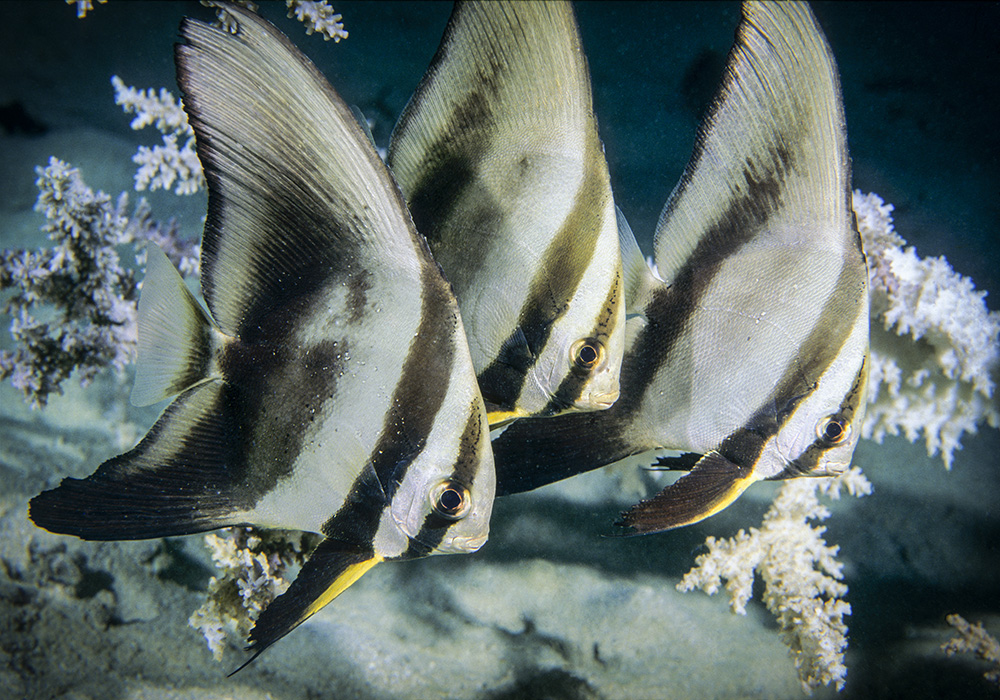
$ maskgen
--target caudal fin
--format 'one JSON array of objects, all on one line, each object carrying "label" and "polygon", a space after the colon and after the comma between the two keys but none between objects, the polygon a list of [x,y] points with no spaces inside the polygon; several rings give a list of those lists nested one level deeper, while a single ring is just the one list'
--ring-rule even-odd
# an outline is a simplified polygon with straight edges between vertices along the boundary
[{"label": "caudal fin", "polygon": [[137,406],[151,405],[177,394],[209,378],[215,340],[219,335],[207,314],[188,289],[180,275],[161,250],[151,244],[147,249],[146,273],[138,306],[138,361],[136,377],[131,397],[132,403]]}]

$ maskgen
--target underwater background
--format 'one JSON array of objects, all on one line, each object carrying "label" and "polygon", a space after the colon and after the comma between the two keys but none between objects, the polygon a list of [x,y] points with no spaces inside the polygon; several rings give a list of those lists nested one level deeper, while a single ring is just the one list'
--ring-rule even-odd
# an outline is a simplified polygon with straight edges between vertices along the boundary
[{"label": "underwater background", "polygon": [[[128,543],[91,543],[41,532],[25,518],[27,499],[66,476],[86,477],[104,460],[132,446],[156,418],[157,409],[133,409],[127,400],[131,380],[107,377],[83,389],[71,383],[41,411],[31,411],[8,384],[0,385],[0,698],[431,698],[800,698],[804,694],[771,615],[755,601],[744,618],[730,613],[725,594],[681,593],[674,588],[709,536],[727,537],[759,523],[778,486],[758,483],[730,508],[698,525],[654,536],[615,539],[611,522],[637,498],[602,470],[496,503],[489,544],[472,557],[439,557],[376,568],[326,609],[233,678],[225,677],[243,658],[235,652],[216,663],[187,618],[201,604],[213,567],[201,536]],[[856,187],[893,203],[896,229],[923,257],[942,256],[986,291],[989,309],[1000,309],[1000,58],[996,42],[1000,3],[813,3],[840,68]],[[965,657],[945,657],[938,647],[953,634],[943,619],[952,612],[1000,633],[1000,432],[983,425],[980,434],[966,437],[951,469],[901,438],[861,442],[854,459],[875,486],[871,496],[834,502],[824,538],[839,547],[851,606],[847,685],[840,694],[826,687],[813,695],[848,698],[995,698],[998,690],[982,679],[983,666]],[[172,55],[181,16],[212,17],[199,3],[110,0],[81,18],[64,2],[0,2],[0,248],[43,247],[34,168],[54,155],[78,167],[89,185],[113,195],[132,190],[136,147],[160,141],[156,132],[129,130],[130,117],[114,104],[112,74],[139,88],[176,88]],[[584,2],[576,5],[616,197],[646,254],[660,209],[687,163],[700,117],[716,89],[740,14],[738,3]],[[392,126],[438,46],[451,3],[335,2],[351,37],[337,44],[309,35],[275,2],[260,7],[317,64],[340,94],[372,120],[377,145],[386,146]],[[155,218],[176,217],[187,237],[199,236],[206,195],[183,196],[147,191]]]}]

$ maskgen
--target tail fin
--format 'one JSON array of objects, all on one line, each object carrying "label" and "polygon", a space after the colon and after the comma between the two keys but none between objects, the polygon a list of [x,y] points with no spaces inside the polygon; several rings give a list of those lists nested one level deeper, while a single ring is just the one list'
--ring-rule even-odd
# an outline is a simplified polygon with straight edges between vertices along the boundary
[{"label": "tail fin", "polygon": [[326,539],[317,547],[287,591],[272,602],[260,615],[249,637],[250,644],[249,649],[254,654],[230,675],[242,670],[265,650],[321,609],[354,583],[371,568],[383,559],[372,550],[359,548],[333,539]]},{"label": "tail fin", "polygon": [[208,379],[213,353],[213,332],[217,333],[209,317],[185,285],[183,280],[166,256],[158,247],[151,245],[147,247],[147,267],[138,309],[138,366],[131,399],[135,406],[147,406],[171,397]]}]

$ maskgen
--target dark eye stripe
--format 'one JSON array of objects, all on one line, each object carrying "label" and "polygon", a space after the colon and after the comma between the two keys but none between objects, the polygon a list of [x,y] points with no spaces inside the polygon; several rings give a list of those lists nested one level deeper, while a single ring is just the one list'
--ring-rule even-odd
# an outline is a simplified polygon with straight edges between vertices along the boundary
[{"label": "dark eye stripe", "polygon": [[[476,406],[472,406],[469,419],[464,430],[459,455],[449,481],[471,488],[485,437],[482,433],[481,418]],[[425,518],[417,535],[410,539],[408,548],[402,559],[416,558],[429,555],[442,542],[450,527],[461,521],[452,520],[432,511]]]},{"label": "dark eye stripe", "polygon": [[[529,370],[543,353],[555,325],[565,314],[591,262],[602,231],[602,215],[610,194],[606,164],[595,135],[588,135],[583,180],[575,196],[573,207],[541,259],[520,312],[516,328],[503,344],[497,357],[479,373],[478,380],[485,399],[504,410],[513,410],[522,391]],[[511,357],[506,354],[523,348],[526,344],[528,357]]]},{"label": "dark eye stripe", "polygon": [[[575,404],[580,398],[591,377],[590,372],[569,372],[560,383],[550,400],[540,415],[545,417],[557,415]],[[606,343],[615,328],[619,306],[623,300],[623,282],[619,273],[607,297],[600,316],[593,330],[591,337],[601,340]]]},{"label": "dark eye stripe", "polygon": [[[823,436],[818,436],[800,456],[789,464],[787,468],[780,474],[773,478],[778,479],[791,478],[809,474],[816,470],[823,455],[830,449],[843,442],[833,444]],[[842,417],[848,430],[853,429],[853,421],[862,402],[867,400],[866,392],[868,368],[868,356],[866,355],[851,387],[841,404],[837,415]]]},{"label": "dark eye stripe", "polygon": [[[382,510],[390,504],[410,465],[424,448],[448,389],[454,364],[454,339],[449,333],[442,342],[424,342],[431,338],[440,338],[445,335],[446,320],[457,312],[447,283],[432,263],[424,263],[422,276],[423,286],[420,324],[411,344],[392,398],[379,439],[366,462],[373,468],[362,469],[343,505],[323,526],[323,534],[344,541],[368,546],[374,541]],[[413,406],[420,406],[421,410],[413,411]],[[405,415],[396,407],[401,407],[406,411]]]}]

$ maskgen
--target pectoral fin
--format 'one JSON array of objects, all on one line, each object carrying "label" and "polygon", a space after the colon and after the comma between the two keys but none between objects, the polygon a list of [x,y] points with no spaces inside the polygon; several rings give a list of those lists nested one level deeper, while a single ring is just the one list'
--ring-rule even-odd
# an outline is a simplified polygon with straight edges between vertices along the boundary
[{"label": "pectoral fin", "polygon": [[757,479],[751,468],[742,467],[726,459],[717,453],[708,453],[688,473],[650,499],[641,502],[622,514],[622,520],[616,524],[631,528],[637,533],[658,532],[696,523],[717,513],[729,506]]},{"label": "pectoral fin", "polygon": [[370,569],[384,559],[371,549],[360,548],[334,539],[326,539],[317,547],[287,591],[276,599],[261,613],[249,635],[249,649],[254,655],[231,674],[237,673],[259,656],[262,652],[325,606],[353,584]]}]

